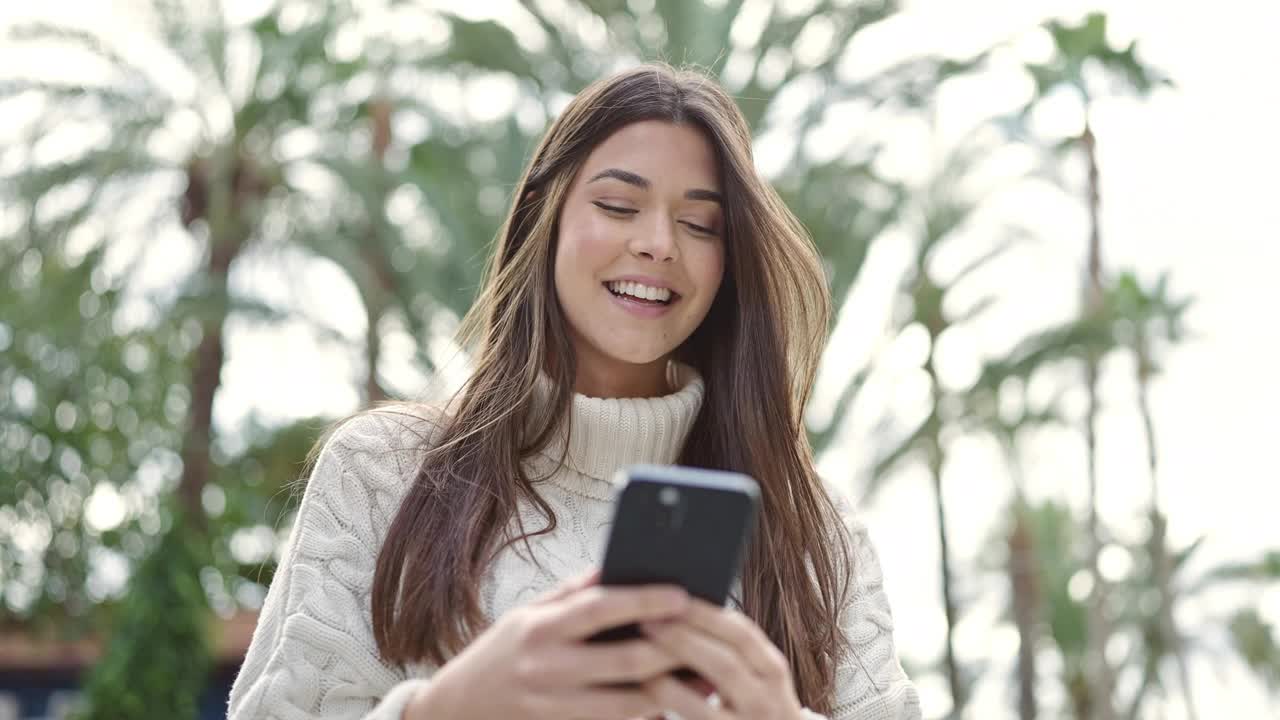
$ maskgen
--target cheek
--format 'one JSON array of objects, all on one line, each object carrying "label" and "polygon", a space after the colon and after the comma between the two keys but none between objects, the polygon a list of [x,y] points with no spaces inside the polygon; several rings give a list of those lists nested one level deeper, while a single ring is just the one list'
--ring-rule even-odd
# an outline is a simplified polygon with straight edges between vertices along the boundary
[{"label": "cheek", "polygon": [[609,265],[617,254],[616,243],[599,224],[588,219],[573,219],[561,226],[557,244],[556,273],[558,283],[580,284],[586,282],[594,283],[596,274]]},{"label": "cheek", "polygon": [[689,271],[702,291],[702,301],[708,308],[714,299],[723,280],[725,261],[725,255],[722,242],[699,249],[697,253],[690,257]]}]

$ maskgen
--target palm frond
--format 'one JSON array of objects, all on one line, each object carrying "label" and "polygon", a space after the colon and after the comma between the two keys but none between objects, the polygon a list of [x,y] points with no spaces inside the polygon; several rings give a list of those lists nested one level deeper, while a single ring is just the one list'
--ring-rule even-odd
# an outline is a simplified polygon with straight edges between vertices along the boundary
[{"label": "palm frond", "polygon": [[1253,608],[1236,611],[1228,625],[1232,640],[1239,654],[1250,668],[1260,676],[1268,688],[1273,692],[1280,693],[1280,645],[1275,627],[1263,618],[1257,610]]}]

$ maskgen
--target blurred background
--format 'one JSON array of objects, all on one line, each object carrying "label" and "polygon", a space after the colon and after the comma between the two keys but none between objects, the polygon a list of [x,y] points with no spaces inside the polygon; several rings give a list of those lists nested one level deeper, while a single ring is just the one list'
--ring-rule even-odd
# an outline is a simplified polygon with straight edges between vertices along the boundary
[{"label": "blurred background", "polygon": [[649,58],[705,66],[738,100],[756,134],[757,164],[816,238],[839,310],[807,420],[825,477],[859,501],[882,557],[901,659],[920,689],[926,718],[1280,718],[1280,493],[1274,460],[1280,338],[1273,288],[1280,255],[1276,168],[1280,163],[1280,51],[1273,42],[1280,4],[1242,0],[1212,3],[943,0],[103,1],[0,5],[0,718],[219,718],[297,504],[290,484],[325,423],[379,399],[418,396],[456,354],[451,335],[474,295],[483,261],[524,163],[550,120],[589,80]]}]

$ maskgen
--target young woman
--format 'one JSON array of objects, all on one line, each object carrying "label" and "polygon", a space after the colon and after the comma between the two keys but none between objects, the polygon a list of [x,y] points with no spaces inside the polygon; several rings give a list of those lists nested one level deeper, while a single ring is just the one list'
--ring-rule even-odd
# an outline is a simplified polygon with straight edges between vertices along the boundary
[{"label": "young woman", "polygon": [[[592,84],[572,101],[542,139],[517,189],[477,304],[464,323],[474,366],[462,390],[443,406],[403,405],[377,409],[343,423],[323,444],[230,702],[230,718],[416,719],[630,719],[674,713],[687,720],[839,718],[894,720],[920,717],[917,694],[898,663],[878,559],[857,514],[816,476],[801,418],[828,326],[830,303],[819,258],[803,228],[754,169],[749,128],[732,99],[710,78],[648,64]],[[759,482],[762,494],[758,525],[728,608],[713,607],[672,587],[604,588],[596,573],[610,521],[614,471],[637,461],[745,471]],[[613,645],[583,642],[603,628],[641,622],[645,636]],[[692,666],[704,680],[685,684],[669,671]]]}]

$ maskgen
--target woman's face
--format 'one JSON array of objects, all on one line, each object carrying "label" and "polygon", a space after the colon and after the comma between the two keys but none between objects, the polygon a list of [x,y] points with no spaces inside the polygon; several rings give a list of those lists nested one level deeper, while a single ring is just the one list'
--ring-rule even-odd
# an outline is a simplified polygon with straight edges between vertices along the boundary
[{"label": "woman's face", "polygon": [[691,127],[659,121],[642,121],[621,128],[590,153],[569,189],[560,212],[555,269],[556,293],[570,326],[578,364],[577,391],[602,396],[657,393],[669,355],[689,337],[706,316],[721,284],[724,263],[723,222],[720,187],[714,150],[701,132]]}]

